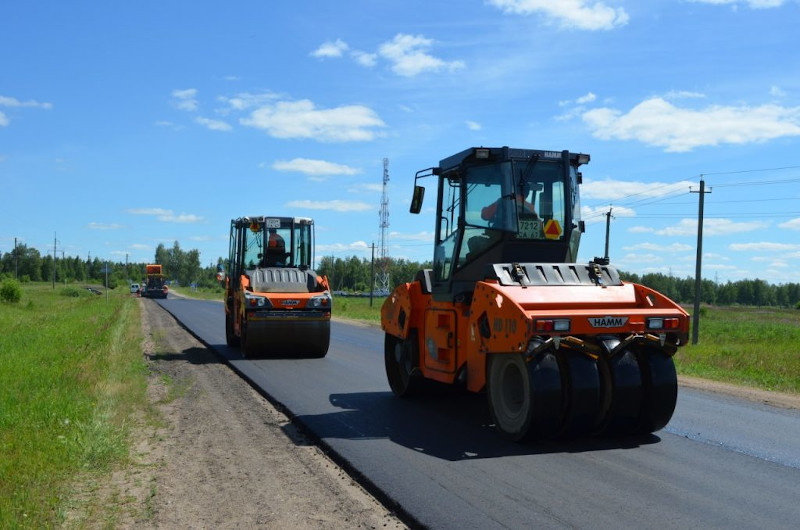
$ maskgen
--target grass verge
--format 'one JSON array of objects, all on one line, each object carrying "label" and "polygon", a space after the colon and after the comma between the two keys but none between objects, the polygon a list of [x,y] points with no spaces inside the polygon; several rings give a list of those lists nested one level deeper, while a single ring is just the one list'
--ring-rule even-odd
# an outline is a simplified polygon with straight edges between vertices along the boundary
[{"label": "grass verge", "polygon": [[147,409],[146,388],[147,369],[142,356],[139,306],[128,293],[110,293],[108,298],[73,288],[52,288],[47,284],[24,284],[21,302],[0,304],[0,421],[0,528],[42,528],[63,525],[73,481],[77,475],[100,476],[127,459],[131,412]]},{"label": "grass verge", "polygon": [[704,307],[701,311],[698,345],[686,345],[677,352],[675,359],[679,373],[708,379],[781,392],[800,393],[800,311],[795,309],[757,308],[732,307],[728,308]]}]

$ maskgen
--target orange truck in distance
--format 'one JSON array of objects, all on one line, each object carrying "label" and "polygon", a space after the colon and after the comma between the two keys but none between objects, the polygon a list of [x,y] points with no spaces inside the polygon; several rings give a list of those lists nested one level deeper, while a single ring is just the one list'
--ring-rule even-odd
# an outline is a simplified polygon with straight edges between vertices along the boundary
[{"label": "orange truck in distance", "polygon": [[167,298],[168,290],[162,271],[162,265],[158,264],[146,264],[146,280],[140,296],[152,298]]}]

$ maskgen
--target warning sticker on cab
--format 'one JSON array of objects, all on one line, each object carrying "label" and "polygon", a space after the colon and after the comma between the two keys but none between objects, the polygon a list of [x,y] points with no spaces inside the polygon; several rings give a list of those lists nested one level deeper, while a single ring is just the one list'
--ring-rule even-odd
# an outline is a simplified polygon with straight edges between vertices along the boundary
[{"label": "warning sticker on cab", "polygon": [[562,230],[558,221],[554,219],[549,219],[544,225],[544,234],[547,239],[560,239],[562,232]]}]

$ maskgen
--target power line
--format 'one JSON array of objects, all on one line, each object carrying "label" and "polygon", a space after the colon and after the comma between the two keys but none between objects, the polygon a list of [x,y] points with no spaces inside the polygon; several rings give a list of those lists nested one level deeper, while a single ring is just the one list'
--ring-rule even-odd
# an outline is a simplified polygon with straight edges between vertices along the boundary
[{"label": "power line", "polygon": [[755,181],[743,182],[724,184],[715,184],[715,187],[729,187],[748,186],[759,185],[757,186],[789,183],[800,182],[800,178],[791,178],[793,179],[788,179],[768,181]]},{"label": "power line", "polygon": [[732,171],[722,172],[712,172],[702,173],[706,176],[728,175],[748,173],[761,172],[779,171],[791,169],[800,169],[800,166],[786,166],[784,167],[773,168],[757,169],[753,169]]}]

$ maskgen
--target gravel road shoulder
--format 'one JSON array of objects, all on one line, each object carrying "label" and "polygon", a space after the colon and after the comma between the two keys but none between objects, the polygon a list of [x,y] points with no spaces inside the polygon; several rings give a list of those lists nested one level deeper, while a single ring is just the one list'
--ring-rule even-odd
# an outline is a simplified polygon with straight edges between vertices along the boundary
[{"label": "gravel road shoulder", "polygon": [[175,321],[173,317],[154,302],[142,299],[144,350],[150,370],[149,394],[161,417],[162,427],[155,432],[143,433],[136,451],[137,464],[132,472],[116,474],[117,488],[126,491],[129,506],[118,514],[117,526],[172,528],[287,528],[302,529],[407,528],[355,482],[294,427],[289,420]]}]

